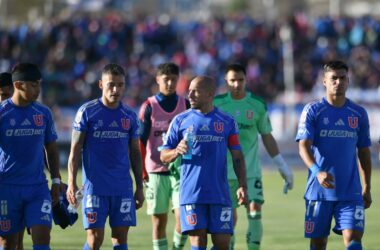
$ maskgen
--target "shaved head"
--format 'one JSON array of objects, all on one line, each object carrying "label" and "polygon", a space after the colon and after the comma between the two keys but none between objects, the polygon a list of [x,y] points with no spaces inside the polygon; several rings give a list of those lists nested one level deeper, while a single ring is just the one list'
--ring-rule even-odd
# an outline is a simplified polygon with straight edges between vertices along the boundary
[{"label": "shaved head", "polygon": [[215,82],[213,78],[208,76],[197,76],[190,82],[193,82],[197,84],[199,88],[208,92],[210,92],[214,95],[216,91],[216,86]]}]

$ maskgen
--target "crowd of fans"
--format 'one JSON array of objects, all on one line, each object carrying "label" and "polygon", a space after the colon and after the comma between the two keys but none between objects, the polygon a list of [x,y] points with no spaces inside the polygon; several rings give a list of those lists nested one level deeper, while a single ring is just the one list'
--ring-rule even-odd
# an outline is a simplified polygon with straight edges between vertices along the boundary
[{"label": "crowd of fans", "polygon": [[[133,108],[139,107],[143,100],[157,91],[157,85],[154,80],[156,65],[166,61],[173,61],[180,66],[182,75],[179,86],[179,94],[185,94],[190,80],[194,75],[205,74],[214,76],[222,89],[224,85],[223,74],[225,65],[232,62],[240,62],[246,66],[250,90],[270,102],[284,90],[284,82],[282,52],[283,44],[278,33],[284,21],[270,23],[247,16],[237,15],[222,17],[215,17],[205,22],[199,21],[179,21],[164,15],[156,18],[151,16],[130,21],[114,13],[99,17],[85,15],[75,15],[65,19],[52,19],[40,25],[22,25],[0,29],[0,68],[3,72],[19,61],[38,63],[43,71],[44,78],[43,89],[43,100],[47,105],[76,106],[99,95],[97,83],[101,69],[107,62],[116,62],[124,66],[128,74],[128,85],[125,102]],[[323,17],[311,19],[303,13],[295,13],[288,22],[292,31],[293,37],[295,84],[296,91],[302,93],[310,91],[317,82],[319,71],[323,62],[336,58],[347,61],[351,68],[351,86],[368,89],[380,87],[380,19],[373,17],[352,18],[344,17],[339,18]]]}]

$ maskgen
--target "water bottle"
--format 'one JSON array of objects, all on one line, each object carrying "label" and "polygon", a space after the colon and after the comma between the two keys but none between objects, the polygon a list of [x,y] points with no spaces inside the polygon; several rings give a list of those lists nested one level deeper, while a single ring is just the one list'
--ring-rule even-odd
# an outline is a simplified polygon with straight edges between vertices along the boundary
[{"label": "water bottle", "polygon": [[157,149],[160,153],[161,150],[162,152],[163,146],[166,142],[166,133],[162,133],[162,145],[157,148]]},{"label": "water bottle", "polygon": [[68,209],[69,213],[77,213],[77,210],[81,203],[83,198],[83,187],[82,187],[75,193],[76,203],[74,205],[70,204],[69,203]]},{"label": "water bottle", "polygon": [[188,148],[187,152],[182,157],[182,159],[189,160],[193,159],[192,158],[192,152],[194,140],[195,138],[192,128],[188,128],[185,133],[184,138],[187,142]]}]

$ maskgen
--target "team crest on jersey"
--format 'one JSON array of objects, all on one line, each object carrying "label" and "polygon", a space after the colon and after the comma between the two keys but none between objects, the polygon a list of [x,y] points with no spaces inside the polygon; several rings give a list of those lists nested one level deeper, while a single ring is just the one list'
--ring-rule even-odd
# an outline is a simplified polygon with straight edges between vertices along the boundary
[{"label": "team crest on jersey", "polygon": [[224,128],[224,123],[222,122],[214,122],[214,128],[216,132],[221,133],[223,132]]},{"label": "team crest on jersey", "polygon": [[186,216],[188,224],[191,225],[196,225],[197,223],[197,218],[196,214],[191,214]]},{"label": "team crest on jersey", "polygon": [[15,126],[16,124],[16,123],[15,119],[11,118],[13,119],[10,119],[10,124],[11,126]]},{"label": "team crest on jersey", "polygon": [[97,212],[87,212],[87,217],[88,223],[92,224],[96,222],[97,220]]},{"label": "team crest on jersey", "polygon": [[314,222],[310,221],[305,221],[305,232],[310,234],[311,233],[314,231]]},{"label": "team crest on jersey", "polygon": [[358,117],[348,117],[348,122],[350,127],[354,129],[357,128],[358,124]]},{"label": "team crest on jersey", "polygon": [[43,115],[41,114],[37,115],[33,115],[33,119],[36,126],[43,126]]},{"label": "team crest on jersey", "polygon": [[248,120],[252,120],[254,115],[254,112],[251,110],[246,110],[246,117]]},{"label": "team crest on jersey", "polygon": [[6,232],[10,230],[11,228],[11,221],[9,220],[1,220],[0,223],[0,228],[2,232]]},{"label": "team crest on jersey", "polygon": [[130,119],[122,118],[121,121],[123,129],[128,130],[130,127]]}]

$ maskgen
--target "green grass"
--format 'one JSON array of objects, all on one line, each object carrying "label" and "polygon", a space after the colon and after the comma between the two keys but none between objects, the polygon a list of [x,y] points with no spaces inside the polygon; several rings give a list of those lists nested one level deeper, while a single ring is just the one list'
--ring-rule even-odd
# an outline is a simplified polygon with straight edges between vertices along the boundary
[{"label": "green grass", "polygon": [[[266,200],[263,209],[263,213],[264,235],[262,243],[262,250],[297,250],[308,249],[308,240],[303,238],[304,201],[303,194],[305,188],[306,170],[299,170],[295,172],[295,188],[286,195],[282,195],[282,182],[278,172],[266,170],[263,177],[265,196]],[[377,199],[380,197],[380,170],[373,171],[372,184],[372,193],[373,203],[371,208],[366,211],[366,232],[363,239],[363,249],[370,250],[380,249],[380,239],[379,235],[380,229],[380,205]],[[55,250],[77,250],[81,249],[85,240],[85,232],[82,227],[81,217],[75,225],[64,230],[57,226],[53,226],[52,235],[51,248]],[[146,215],[146,207],[139,209],[137,215],[138,221],[138,226],[130,229],[129,236],[129,249],[134,250],[145,250],[152,249],[151,244],[151,228],[150,217]],[[245,233],[247,222],[244,209],[240,208],[238,225],[235,232],[236,238],[236,249],[240,250],[246,249],[245,240]],[[344,249],[342,238],[332,233],[329,239],[328,250]],[[105,237],[102,249],[112,249],[110,238],[110,229],[107,224]],[[169,243],[171,245],[173,222],[173,216],[170,216],[169,224],[167,228],[167,232]],[[31,241],[29,236],[25,236],[25,249],[31,249]],[[188,242],[185,249],[190,249]],[[209,249],[211,244],[209,240]]]}]

